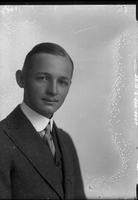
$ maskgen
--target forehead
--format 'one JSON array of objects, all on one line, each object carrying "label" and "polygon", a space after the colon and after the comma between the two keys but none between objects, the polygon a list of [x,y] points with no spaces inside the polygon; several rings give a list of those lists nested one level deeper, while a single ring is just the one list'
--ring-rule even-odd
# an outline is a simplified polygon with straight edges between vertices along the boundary
[{"label": "forehead", "polygon": [[29,63],[30,67],[30,71],[34,73],[48,73],[58,75],[65,75],[69,77],[73,76],[72,75],[72,64],[69,58],[64,56],[54,55],[46,53],[37,53],[39,54],[34,54],[30,59]]}]

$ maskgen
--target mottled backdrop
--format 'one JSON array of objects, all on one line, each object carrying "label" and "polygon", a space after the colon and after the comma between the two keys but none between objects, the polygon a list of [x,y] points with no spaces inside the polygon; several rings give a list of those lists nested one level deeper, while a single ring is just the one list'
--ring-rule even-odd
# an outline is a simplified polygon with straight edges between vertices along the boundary
[{"label": "mottled backdrop", "polygon": [[79,156],[84,183],[87,196],[91,198],[110,198],[135,197],[136,173],[136,128],[138,124],[137,117],[133,110],[136,108],[136,102],[134,108],[134,89],[134,73],[136,66],[136,30],[135,5],[82,5],[55,6],[45,5],[31,6],[0,6],[0,119],[3,119],[16,105],[22,101],[22,97],[23,91],[16,86],[15,77],[15,73],[18,68],[22,68],[25,56],[32,47],[38,43],[43,42],[54,42],[59,44],[66,49],[74,60],[75,70],[73,81],[68,98],[62,108],[56,113],[55,118],[57,124],[69,132],[73,139],[77,149]]}]

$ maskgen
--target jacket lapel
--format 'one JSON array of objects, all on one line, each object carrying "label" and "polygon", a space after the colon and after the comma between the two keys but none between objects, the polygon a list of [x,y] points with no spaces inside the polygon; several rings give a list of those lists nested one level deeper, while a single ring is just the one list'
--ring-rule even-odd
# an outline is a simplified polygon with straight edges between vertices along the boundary
[{"label": "jacket lapel", "polygon": [[61,150],[63,162],[64,179],[64,183],[65,195],[65,199],[72,199],[73,189],[74,191],[73,184],[73,174],[72,163],[70,159],[70,152],[68,147],[67,149],[68,143],[68,139],[67,141],[64,135],[65,135],[62,130],[57,128],[57,134]]},{"label": "jacket lapel", "polygon": [[8,136],[14,143],[21,152],[25,156],[36,171],[36,172],[40,174],[41,178],[43,178],[49,185],[57,194],[61,199],[62,197],[62,192],[56,179],[56,172],[54,162],[54,160],[49,149],[47,145],[45,145],[43,141],[38,134],[32,125],[26,117],[22,112],[19,106],[6,118],[5,123],[6,134],[8,135]]}]

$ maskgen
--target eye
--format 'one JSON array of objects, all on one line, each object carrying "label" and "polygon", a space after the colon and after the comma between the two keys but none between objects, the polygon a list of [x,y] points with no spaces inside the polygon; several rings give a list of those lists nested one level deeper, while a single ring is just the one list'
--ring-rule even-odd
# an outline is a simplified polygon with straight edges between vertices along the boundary
[{"label": "eye", "polygon": [[68,81],[63,80],[59,80],[59,83],[63,86],[68,86],[69,85]]},{"label": "eye", "polygon": [[43,81],[47,81],[49,78],[46,76],[37,76],[37,78],[36,76],[37,80]]}]

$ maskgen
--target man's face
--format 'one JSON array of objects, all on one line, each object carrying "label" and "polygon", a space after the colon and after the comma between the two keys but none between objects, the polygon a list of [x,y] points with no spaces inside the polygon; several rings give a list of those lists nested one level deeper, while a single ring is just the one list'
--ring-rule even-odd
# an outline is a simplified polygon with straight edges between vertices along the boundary
[{"label": "man's face", "polygon": [[52,116],[63,103],[67,94],[68,93],[71,82],[72,72],[72,65],[69,59],[65,57],[61,56],[58,56],[50,54],[42,53],[38,53],[40,54],[33,55],[31,59],[31,64],[30,62],[31,67],[25,75],[24,80],[24,100],[27,105],[37,112],[49,118]]}]

